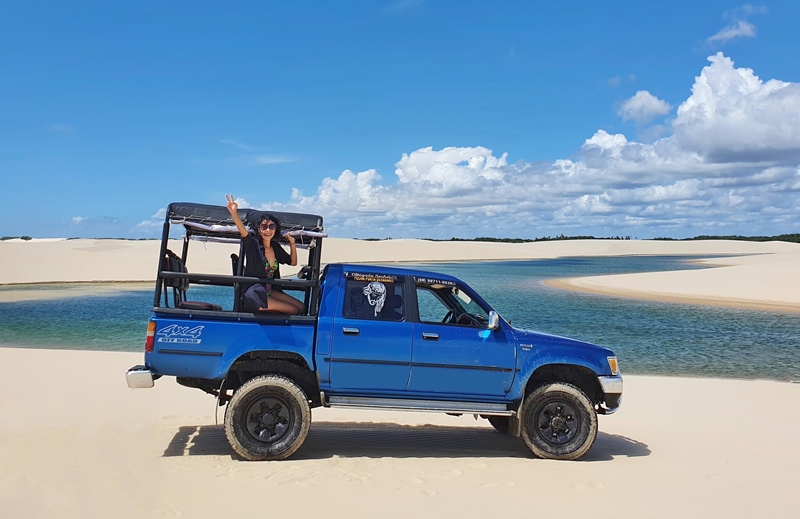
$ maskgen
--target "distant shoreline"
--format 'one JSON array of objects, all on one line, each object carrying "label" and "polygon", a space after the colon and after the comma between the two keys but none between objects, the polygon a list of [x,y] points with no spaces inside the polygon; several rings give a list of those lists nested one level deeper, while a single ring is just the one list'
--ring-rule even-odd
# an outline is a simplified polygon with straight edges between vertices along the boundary
[{"label": "distant shoreline", "polygon": [[[640,256],[692,256],[712,268],[693,270],[603,276],[548,281],[549,286],[562,289],[579,290],[608,295],[684,303],[732,306],[800,312],[800,243],[729,240],[555,240],[520,243],[469,241],[435,241],[398,239],[375,241],[335,238],[325,238],[322,245],[322,263],[421,263],[518,261],[572,257]],[[15,287],[114,283],[120,284],[155,283],[160,240],[115,240],[59,239],[47,241],[0,240],[0,257],[7,268],[0,270],[0,285],[6,293]],[[212,243],[191,243],[187,266],[189,272],[230,275],[230,254],[238,251],[238,244]],[[307,251],[300,249],[299,266],[307,262]],[[181,240],[171,240],[169,247],[180,251]],[[284,275],[293,275],[300,267],[282,269]]]},{"label": "distant shoreline", "polygon": [[544,280],[543,284],[552,288],[611,297],[651,301],[660,301],[672,303],[746,309],[794,313],[800,314],[800,305],[792,303],[786,304],[743,300],[739,301],[730,299],[703,297],[695,297],[686,295],[677,296],[617,288],[599,288],[582,286],[581,281],[588,278],[560,278]]}]

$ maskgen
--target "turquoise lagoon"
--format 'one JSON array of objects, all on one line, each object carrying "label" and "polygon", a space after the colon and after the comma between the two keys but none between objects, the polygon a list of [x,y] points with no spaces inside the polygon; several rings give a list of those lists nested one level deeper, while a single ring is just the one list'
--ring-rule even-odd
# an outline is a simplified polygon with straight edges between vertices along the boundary
[{"label": "turquoise lagoon", "polygon": [[[624,373],[639,374],[782,380],[800,380],[800,314],[638,300],[573,292],[548,287],[542,282],[555,278],[652,271],[703,268],[686,257],[637,257],[569,258],[523,261],[420,264],[408,265],[455,275],[475,288],[501,315],[515,326],[578,338],[610,347],[616,351]],[[142,351],[146,325],[153,303],[152,285],[118,283],[114,284],[72,284],[65,286],[71,297],[60,297],[65,285],[0,286],[0,292],[11,290],[36,292],[30,300],[0,303],[0,347],[75,349],[110,351]],[[231,289],[226,287],[195,286],[190,289],[191,299],[210,301],[230,308]]]}]

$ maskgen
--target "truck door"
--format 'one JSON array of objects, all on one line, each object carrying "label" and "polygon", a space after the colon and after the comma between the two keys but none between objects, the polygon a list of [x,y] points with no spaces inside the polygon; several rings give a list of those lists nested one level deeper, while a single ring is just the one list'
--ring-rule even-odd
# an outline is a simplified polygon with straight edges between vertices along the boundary
[{"label": "truck door", "polygon": [[434,393],[456,397],[475,396],[502,398],[510,390],[516,368],[516,349],[513,335],[502,327],[496,330],[487,329],[488,311],[480,306],[464,288],[447,281],[438,281],[426,278],[415,280],[418,322],[414,322],[412,365],[407,392]]},{"label": "truck door", "polygon": [[382,275],[365,272],[345,272],[344,277],[345,288],[340,295],[339,313],[335,316],[331,344],[330,367],[330,391],[335,392],[350,392],[357,393],[361,390],[393,392],[405,390],[409,377],[412,342],[412,325],[406,318],[404,291],[404,276]]}]

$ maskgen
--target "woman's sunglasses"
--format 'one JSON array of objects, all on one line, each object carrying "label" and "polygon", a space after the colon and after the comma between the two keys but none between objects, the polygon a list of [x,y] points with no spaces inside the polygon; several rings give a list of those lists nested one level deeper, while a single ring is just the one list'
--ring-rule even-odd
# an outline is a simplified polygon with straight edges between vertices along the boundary
[{"label": "woman's sunglasses", "polygon": [[268,223],[270,224],[261,224],[259,228],[262,230],[275,230],[276,228],[276,224],[272,223]]}]

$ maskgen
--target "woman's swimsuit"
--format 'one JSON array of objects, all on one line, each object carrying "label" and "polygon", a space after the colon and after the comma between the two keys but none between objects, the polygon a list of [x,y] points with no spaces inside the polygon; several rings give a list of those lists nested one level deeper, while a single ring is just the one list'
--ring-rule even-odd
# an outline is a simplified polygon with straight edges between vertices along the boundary
[{"label": "woman's swimsuit", "polygon": [[[273,279],[275,273],[278,269],[278,262],[276,257],[273,265],[269,264],[268,260],[265,261],[265,277],[269,279]],[[271,284],[265,284],[266,295],[268,298],[271,294]]]}]

